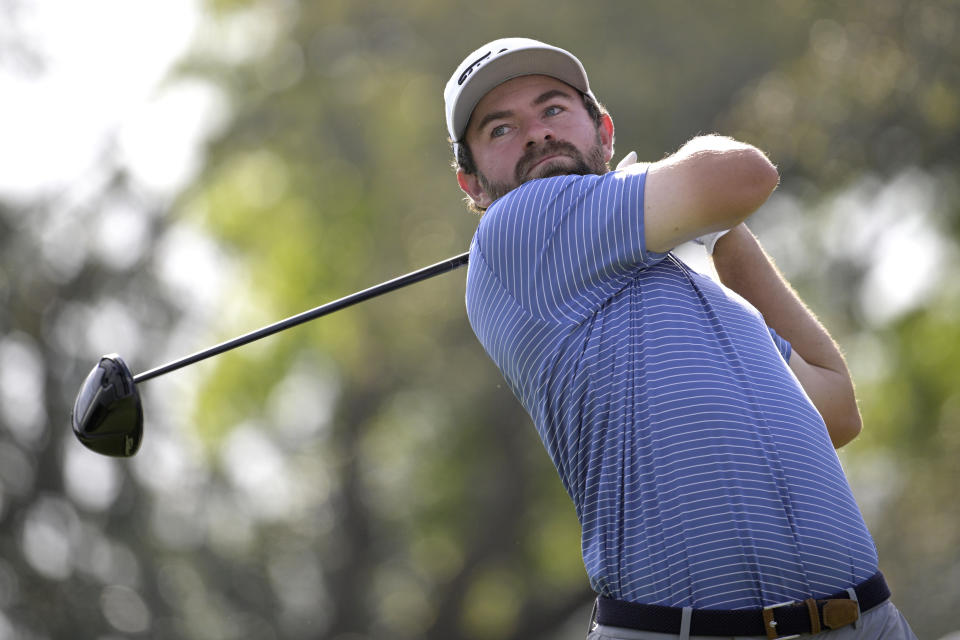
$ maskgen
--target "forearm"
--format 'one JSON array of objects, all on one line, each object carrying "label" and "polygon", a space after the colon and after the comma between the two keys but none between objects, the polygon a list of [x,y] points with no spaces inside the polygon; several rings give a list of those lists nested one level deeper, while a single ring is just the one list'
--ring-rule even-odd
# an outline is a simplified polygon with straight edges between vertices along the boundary
[{"label": "forearm", "polygon": [[742,224],[734,228],[717,242],[713,255],[714,265],[723,284],[740,295],[756,307],[770,326],[791,343],[793,350],[800,358],[791,358],[791,366],[826,423],[835,446],[841,446],[856,436],[860,429],[860,418],[851,377],[842,353],[828,332],[801,300],[782,276],[749,230]]},{"label": "forearm", "polygon": [[776,268],[757,240],[744,224],[735,227],[717,242],[713,256],[714,265],[723,284],[741,295],[757,308],[770,326],[791,343],[810,364],[840,372],[847,371],[842,357],[828,333],[814,317]]}]

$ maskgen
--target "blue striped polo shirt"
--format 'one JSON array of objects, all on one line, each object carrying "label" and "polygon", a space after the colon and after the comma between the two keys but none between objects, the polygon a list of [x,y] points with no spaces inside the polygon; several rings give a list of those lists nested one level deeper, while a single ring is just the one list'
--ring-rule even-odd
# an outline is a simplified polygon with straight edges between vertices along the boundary
[{"label": "blue striped polo shirt", "polygon": [[737,294],[689,268],[673,254],[647,251],[643,226],[644,168],[597,176],[567,176],[530,181],[495,202],[482,217],[471,245],[466,295],[467,312],[474,332],[530,415],[573,503],[582,528],[582,554],[592,588],[607,597],[668,606],[722,609],[749,608],[838,592],[876,573],[877,553],[821,418],[787,365],[791,346],[766,325],[760,313]]}]

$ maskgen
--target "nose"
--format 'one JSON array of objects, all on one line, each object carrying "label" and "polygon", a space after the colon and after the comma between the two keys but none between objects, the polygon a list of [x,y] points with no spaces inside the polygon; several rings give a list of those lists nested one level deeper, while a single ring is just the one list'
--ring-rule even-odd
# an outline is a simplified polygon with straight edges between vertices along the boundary
[{"label": "nose", "polygon": [[552,140],[554,136],[552,129],[541,121],[537,120],[530,125],[527,130],[527,140],[526,145],[528,148]]}]

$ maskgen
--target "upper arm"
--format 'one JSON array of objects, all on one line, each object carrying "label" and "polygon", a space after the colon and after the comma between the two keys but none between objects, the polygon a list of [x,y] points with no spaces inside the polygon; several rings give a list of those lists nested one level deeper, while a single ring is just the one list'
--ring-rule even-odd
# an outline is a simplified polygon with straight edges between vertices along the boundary
[{"label": "upper arm", "polygon": [[647,249],[657,252],[664,252],[706,233],[728,229],[743,221],[765,201],[778,183],[779,177],[776,169],[762,152],[751,146],[717,136],[709,136],[696,139],[671,156],[651,165],[648,171],[644,211]]},{"label": "upper arm", "polygon": [[858,435],[862,427],[862,423],[855,399],[852,382],[848,375],[808,363],[795,349],[791,352],[788,364],[823,419],[835,448],[839,448],[851,441]]}]

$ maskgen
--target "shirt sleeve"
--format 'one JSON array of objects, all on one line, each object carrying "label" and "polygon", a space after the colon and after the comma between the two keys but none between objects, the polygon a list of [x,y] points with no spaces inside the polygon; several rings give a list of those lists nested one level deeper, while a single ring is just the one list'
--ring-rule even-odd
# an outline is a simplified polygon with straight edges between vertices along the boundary
[{"label": "shirt sleeve", "polygon": [[790,342],[784,338],[778,335],[774,329],[770,327],[768,327],[771,336],[778,350],[781,354],[786,362],[789,363],[790,358],[792,351],[792,346]]},{"label": "shirt sleeve", "polygon": [[488,266],[514,300],[529,313],[543,320],[560,323],[578,323],[591,315],[641,270],[661,260],[666,255],[646,250],[643,217],[646,165],[634,165],[630,169],[611,172],[604,175],[566,176],[530,181],[495,202],[481,220],[474,241]]}]

